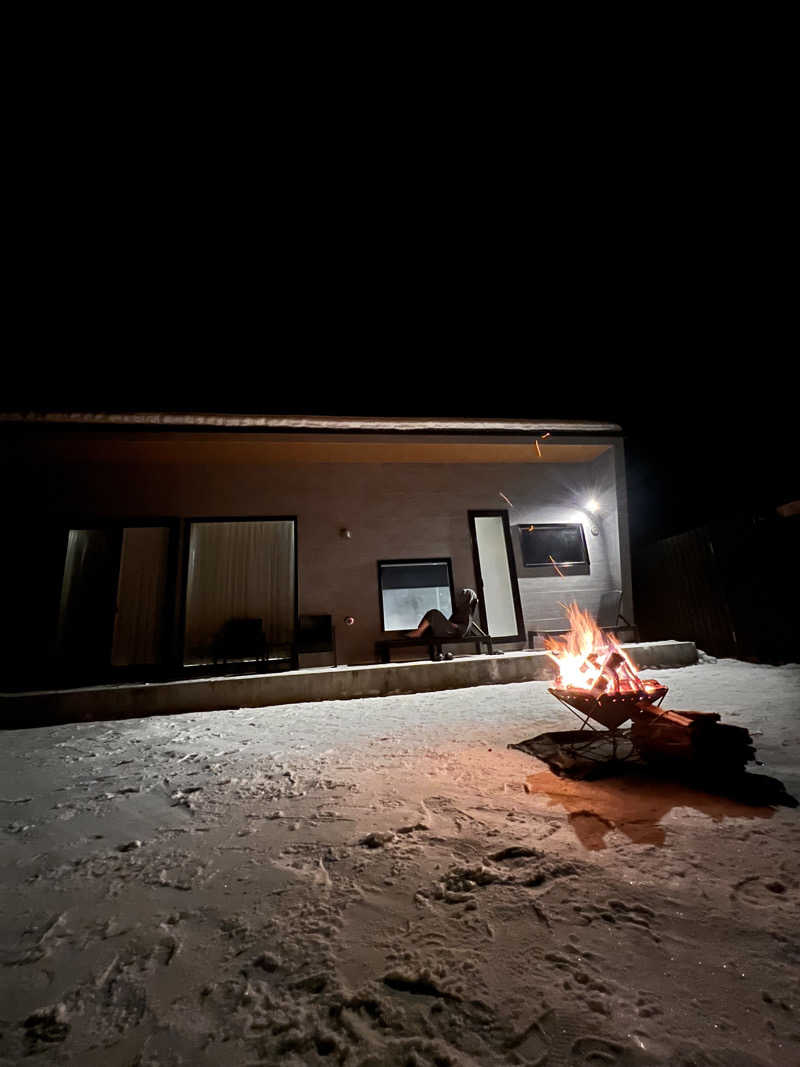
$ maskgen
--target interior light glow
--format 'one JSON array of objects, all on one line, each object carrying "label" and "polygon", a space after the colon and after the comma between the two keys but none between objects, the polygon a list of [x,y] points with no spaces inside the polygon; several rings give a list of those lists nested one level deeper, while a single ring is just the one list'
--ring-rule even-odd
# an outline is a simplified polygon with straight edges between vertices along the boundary
[{"label": "interior light glow", "polygon": [[594,513],[599,509],[599,504],[593,497],[587,501],[586,506],[587,510]]}]

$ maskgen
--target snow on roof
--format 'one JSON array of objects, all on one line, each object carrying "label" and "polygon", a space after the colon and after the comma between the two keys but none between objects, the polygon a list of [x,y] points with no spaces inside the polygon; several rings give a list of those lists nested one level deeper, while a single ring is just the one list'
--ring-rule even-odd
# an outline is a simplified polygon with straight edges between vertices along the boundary
[{"label": "snow on roof", "polygon": [[20,413],[0,413],[0,422],[32,424],[58,424],[112,426],[118,425],[163,428],[175,427],[274,430],[364,431],[381,432],[507,432],[528,433],[561,432],[585,434],[620,433],[622,428],[613,423],[576,420],[539,420],[512,418],[380,417],[317,415],[259,415],[144,412],[138,413],[24,412]]}]

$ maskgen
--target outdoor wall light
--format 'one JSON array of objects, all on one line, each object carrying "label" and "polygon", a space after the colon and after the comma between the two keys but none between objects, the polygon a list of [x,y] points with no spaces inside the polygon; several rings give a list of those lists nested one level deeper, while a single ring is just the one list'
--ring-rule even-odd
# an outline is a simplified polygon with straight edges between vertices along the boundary
[{"label": "outdoor wall light", "polygon": [[577,512],[580,517],[580,521],[585,523],[588,519],[588,526],[592,535],[598,536],[600,532],[597,525],[597,521],[601,510],[601,506],[595,497],[591,497],[585,500],[584,506],[577,506]]}]

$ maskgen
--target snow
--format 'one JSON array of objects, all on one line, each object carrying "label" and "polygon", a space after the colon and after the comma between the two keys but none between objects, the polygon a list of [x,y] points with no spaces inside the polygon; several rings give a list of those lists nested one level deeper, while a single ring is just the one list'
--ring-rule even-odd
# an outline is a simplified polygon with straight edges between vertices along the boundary
[{"label": "snow", "polygon": [[[0,1062],[75,1063],[91,1067],[241,1064],[577,1064],[796,1065],[800,1060],[800,808],[748,806],[672,783],[568,782],[506,744],[577,723],[546,691],[547,682],[530,682],[433,693],[63,726],[4,733],[0,811],[4,837]],[[750,728],[765,772],[800,796],[800,669],[708,659],[694,667],[657,672],[670,689],[667,707],[721,712],[724,721]]]}]

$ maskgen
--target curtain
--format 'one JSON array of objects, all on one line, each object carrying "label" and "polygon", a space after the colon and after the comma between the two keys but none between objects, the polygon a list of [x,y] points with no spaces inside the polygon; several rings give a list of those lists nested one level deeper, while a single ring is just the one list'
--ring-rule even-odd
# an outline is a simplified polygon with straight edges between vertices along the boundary
[{"label": "curtain", "polygon": [[111,623],[114,604],[114,580],[116,568],[115,534],[110,529],[73,529],[69,531],[61,594],[58,639],[59,655],[72,666],[107,665],[111,634]]},{"label": "curtain", "polygon": [[112,657],[112,665],[117,666],[159,663],[161,658],[170,530],[166,527],[144,527],[140,528],[125,528],[123,534]]},{"label": "curtain", "polygon": [[227,621],[234,618],[261,618],[268,642],[272,647],[293,642],[295,622],[295,523],[289,519],[260,521],[193,523],[191,527],[187,584],[185,659],[186,664],[206,662],[211,658],[210,649],[215,636]]}]

